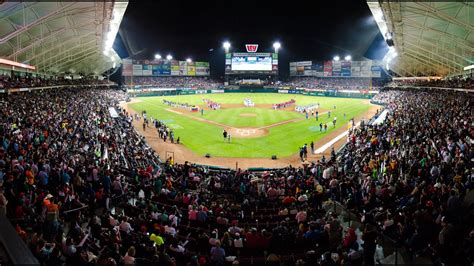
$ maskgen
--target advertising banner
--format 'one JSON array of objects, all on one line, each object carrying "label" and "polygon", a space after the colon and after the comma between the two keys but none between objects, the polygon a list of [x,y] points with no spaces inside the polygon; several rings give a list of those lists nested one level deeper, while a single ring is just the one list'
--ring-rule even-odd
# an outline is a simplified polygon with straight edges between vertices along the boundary
[{"label": "advertising banner", "polygon": [[188,64],[187,71],[188,76],[195,76],[196,74],[196,67],[194,66],[189,66]]},{"label": "advertising banner", "polygon": [[133,64],[133,70],[142,70],[143,68],[144,67],[140,64]]},{"label": "advertising banner", "polygon": [[296,62],[297,66],[310,66],[312,65],[312,61],[299,61],[301,62]]},{"label": "advertising banner", "polygon": [[143,70],[141,69],[133,69],[133,75],[136,76],[142,76],[143,74]]},{"label": "advertising banner", "polygon": [[152,74],[153,76],[157,76],[161,75],[162,69],[162,65],[154,64],[156,65],[152,65]]},{"label": "advertising banner", "polygon": [[310,67],[314,70],[318,71],[323,72],[324,68],[323,64],[319,63],[313,62],[313,65]]},{"label": "advertising banner", "polygon": [[186,76],[187,74],[187,67],[186,65],[182,66],[184,65],[180,65],[179,68],[179,75],[182,76]]},{"label": "advertising banner", "polygon": [[360,66],[351,66],[351,76],[356,77],[360,77]]},{"label": "advertising banner", "polygon": [[196,76],[205,76],[209,75],[209,68],[207,67],[196,67]]},{"label": "advertising banner", "polygon": [[297,69],[297,75],[304,75],[304,66],[298,66]]},{"label": "advertising banner", "polygon": [[145,76],[151,76],[152,74],[152,65],[143,65],[143,71],[142,75]]},{"label": "advertising banner", "polygon": [[162,66],[162,75],[171,75],[171,65],[168,61],[166,64],[165,62]]},{"label": "advertising banner", "polygon": [[132,60],[130,59],[123,59],[122,61],[123,65],[122,74],[124,76],[131,76],[133,73],[133,67]]},{"label": "advertising banner", "polygon": [[324,67],[324,72],[332,72],[332,61],[325,61],[323,65]]},{"label": "advertising banner", "polygon": [[174,76],[178,76],[179,74],[179,70],[180,66],[178,65],[171,65],[171,75]]},{"label": "advertising banner", "polygon": [[342,62],[341,63],[341,76],[346,77],[350,77],[351,75],[351,61],[344,61]]}]

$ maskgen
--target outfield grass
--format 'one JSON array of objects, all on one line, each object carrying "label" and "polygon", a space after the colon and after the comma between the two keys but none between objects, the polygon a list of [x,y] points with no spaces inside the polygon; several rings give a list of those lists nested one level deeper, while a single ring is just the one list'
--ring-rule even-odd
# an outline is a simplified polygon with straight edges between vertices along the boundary
[{"label": "outfield grass", "polygon": [[[350,118],[360,115],[367,111],[369,107],[366,100],[328,97],[322,97],[268,93],[228,93],[224,94],[191,95],[156,97],[143,97],[139,98],[142,102],[130,104],[131,108],[139,112],[146,110],[149,116],[162,121],[173,129],[176,137],[180,137],[182,143],[197,154],[202,155],[209,153],[215,157],[234,157],[267,158],[274,154],[280,157],[292,155],[298,152],[298,148],[305,143],[315,142],[340,127],[346,127]],[[203,97],[221,104],[241,104],[241,107],[218,110],[205,111],[203,118],[234,127],[259,127],[297,118],[304,118],[304,115],[293,111],[275,110],[268,108],[249,108],[243,107],[243,100],[250,97],[255,104],[273,104],[295,99],[297,105],[304,105],[312,103],[320,103],[320,109],[331,111],[331,118],[326,114],[320,115],[318,123],[314,118],[285,124],[269,128],[269,134],[265,136],[256,138],[233,138],[231,143],[224,143],[222,137],[222,127],[195,120],[189,117],[168,111],[169,106],[163,104],[163,99],[179,102],[204,106]],[[328,124],[328,132],[319,132],[319,122]],[[243,113],[252,113],[258,115],[255,117],[246,117],[238,116]],[[201,113],[191,113],[183,109],[182,111],[195,116],[201,117]],[[336,129],[332,127],[332,122],[335,115],[337,119]],[[342,116],[346,112],[346,119]],[[336,104],[336,109],[332,108]]]}]

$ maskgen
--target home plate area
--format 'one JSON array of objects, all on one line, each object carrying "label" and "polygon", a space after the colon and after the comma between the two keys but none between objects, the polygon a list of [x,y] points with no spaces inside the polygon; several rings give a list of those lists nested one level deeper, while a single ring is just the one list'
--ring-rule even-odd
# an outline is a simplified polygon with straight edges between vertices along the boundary
[{"label": "home plate area", "polygon": [[263,136],[267,134],[267,130],[258,128],[229,128],[226,130],[230,133],[232,138],[252,138],[259,137]]}]

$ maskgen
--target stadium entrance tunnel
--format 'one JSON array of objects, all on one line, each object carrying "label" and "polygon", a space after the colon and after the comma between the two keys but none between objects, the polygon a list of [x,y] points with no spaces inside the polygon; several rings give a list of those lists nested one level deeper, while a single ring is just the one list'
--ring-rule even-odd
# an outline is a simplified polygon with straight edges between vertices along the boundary
[{"label": "stadium entrance tunnel", "polygon": [[268,130],[263,128],[228,128],[225,130],[231,134],[231,138],[255,138],[264,136],[268,134]]}]

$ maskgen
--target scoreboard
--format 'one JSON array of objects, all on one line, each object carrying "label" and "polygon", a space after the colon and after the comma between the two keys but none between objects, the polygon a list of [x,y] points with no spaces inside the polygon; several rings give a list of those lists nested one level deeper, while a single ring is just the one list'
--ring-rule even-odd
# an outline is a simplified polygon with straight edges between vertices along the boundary
[{"label": "scoreboard", "polygon": [[271,74],[277,74],[278,70],[278,53],[259,53],[251,52],[249,53],[226,53],[225,70],[225,74]]}]

